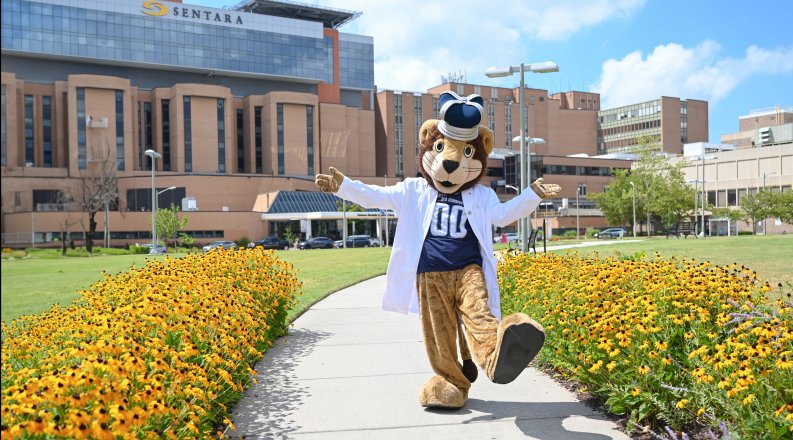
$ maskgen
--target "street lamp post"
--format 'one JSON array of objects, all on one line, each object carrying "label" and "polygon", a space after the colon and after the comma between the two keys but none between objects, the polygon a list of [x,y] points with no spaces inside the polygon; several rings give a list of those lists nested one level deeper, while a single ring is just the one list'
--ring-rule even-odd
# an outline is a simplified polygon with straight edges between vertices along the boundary
[{"label": "street lamp post", "polygon": [[[775,175],[777,171],[773,171],[771,172],[764,172],[763,175],[763,191],[766,187],[766,177],[770,175]],[[767,230],[766,229],[767,225],[766,223],[767,219],[763,218],[763,235],[766,235]],[[759,189],[758,192],[759,194]]]},{"label": "street lamp post", "polygon": [[635,182],[631,181],[629,182],[632,188],[632,211],[633,221],[632,226],[634,240],[636,237],[636,193]]},{"label": "street lamp post", "polygon": [[579,196],[581,192],[581,185],[579,184],[577,188],[576,195],[576,240],[580,240],[580,233],[579,212]]},{"label": "street lamp post", "polygon": [[[390,238],[389,223],[387,213],[384,209],[384,217],[385,229],[386,239],[384,244],[382,246],[387,247],[389,243]],[[387,186],[387,182],[388,174],[384,175],[384,186]]]},{"label": "street lamp post", "polygon": [[[518,72],[520,76],[519,98],[520,112],[520,160],[521,164],[520,183],[520,188],[525,189],[528,185],[528,173],[530,169],[528,165],[528,160],[530,160],[530,153],[527,149],[527,108],[525,104],[525,72],[544,73],[558,72],[559,68],[557,64],[549,61],[529,64],[522,63],[518,66],[500,67],[491,67],[484,73],[491,78],[506,77]],[[522,226],[521,237],[522,241],[521,248],[522,252],[527,252],[529,223],[527,218],[523,218],[519,221]]]},{"label": "street lamp post", "polygon": [[155,160],[162,157],[161,154],[152,149],[148,149],[143,153],[151,158],[151,167],[152,175],[151,173],[152,191],[152,237],[152,245],[157,245],[156,222],[156,205],[157,195],[155,183]]},{"label": "street lamp post", "polygon": [[705,181],[705,161],[706,159],[710,160],[718,157],[713,155],[709,156],[706,156],[706,151],[704,146],[701,157],[702,169],[702,177],[701,200],[701,222],[700,233],[704,239],[705,237],[705,206],[706,202]]}]

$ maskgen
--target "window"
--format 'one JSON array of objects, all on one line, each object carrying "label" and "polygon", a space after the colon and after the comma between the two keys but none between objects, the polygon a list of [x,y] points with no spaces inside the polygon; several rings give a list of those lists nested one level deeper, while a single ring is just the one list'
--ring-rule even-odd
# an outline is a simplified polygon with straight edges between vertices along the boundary
[{"label": "window", "polygon": [[52,120],[52,100],[51,96],[42,96],[42,121],[43,129],[42,136],[43,158],[43,166],[48,168],[53,166]]},{"label": "window", "polygon": [[[151,188],[133,188],[127,190],[126,194],[127,206],[127,211],[151,211],[152,193]],[[181,207],[181,200],[186,197],[186,187],[178,187],[171,190],[163,192],[157,196],[157,204],[158,208],[169,208],[172,204]],[[162,191],[167,188],[156,188],[157,192]]]},{"label": "window", "polygon": [[164,99],[161,101],[162,139],[162,155],[163,171],[171,171],[171,157],[170,134],[170,99]]},{"label": "window", "polygon": [[184,96],[183,100],[184,110],[184,156],[185,156],[184,160],[185,172],[192,172],[192,135],[191,100],[190,96]]},{"label": "window", "polygon": [[144,143],[145,149],[155,149],[153,138],[152,117],[152,106],[151,102],[143,102],[144,112],[143,118],[144,130]]},{"label": "window", "polygon": [[284,127],[283,108],[283,104],[279,103],[277,106],[277,165],[278,175],[282,175],[285,174],[284,157]]},{"label": "window", "polygon": [[255,154],[256,168],[255,173],[263,173],[263,157],[262,134],[262,107],[258,106],[254,108],[255,130]]},{"label": "window", "polygon": [[86,124],[85,101],[85,89],[78,87],[76,91],[77,100],[76,104],[77,110],[77,131],[78,153],[78,168],[82,170],[86,169],[87,164],[86,149],[87,138],[86,135]]},{"label": "window", "polygon": [[505,144],[507,148],[511,148],[512,144],[512,103],[513,102],[509,101],[505,103]]},{"label": "window", "polygon": [[7,163],[7,111],[6,90],[6,86],[2,84],[1,88],[2,96],[0,104],[1,108],[0,122],[1,126],[1,133],[0,133],[2,145],[1,158],[1,165],[6,167]]},{"label": "window", "polygon": [[404,136],[402,119],[403,117],[403,95],[394,93],[395,127],[395,141],[394,145],[395,151],[395,172],[398,177],[404,174]]},{"label": "window", "polygon": [[314,173],[314,107],[309,104],[306,108],[307,139],[307,161],[308,175],[313,177]]},{"label": "window", "polygon": [[244,172],[245,166],[244,144],[243,109],[236,109],[236,123],[237,145],[237,172]]},{"label": "window", "polygon": [[115,97],[116,127],[116,155],[117,169],[123,171],[125,167],[124,146],[125,137],[124,130],[123,90],[115,90]]},{"label": "window", "polygon": [[33,211],[63,211],[67,209],[68,206],[65,202],[64,204],[60,194],[60,190],[33,190]]},{"label": "window", "polygon": [[24,95],[24,136],[25,166],[35,166],[35,157],[34,112],[34,97],[31,95]]},{"label": "window", "polygon": [[225,148],[225,120],[224,99],[217,99],[217,125],[218,147],[218,166],[217,173],[226,173]]}]

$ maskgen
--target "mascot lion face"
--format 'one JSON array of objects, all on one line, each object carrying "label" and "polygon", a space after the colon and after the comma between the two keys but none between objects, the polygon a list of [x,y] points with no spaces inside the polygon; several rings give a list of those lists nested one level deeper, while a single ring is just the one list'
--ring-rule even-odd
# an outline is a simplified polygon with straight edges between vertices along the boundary
[{"label": "mascot lion face", "polygon": [[423,122],[419,132],[419,138],[421,145],[419,161],[419,169],[430,185],[441,193],[450,194],[472,187],[487,171],[487,158],[493,148],[494,140],[493,133],[487,128],[480,125],[483,113],[483,98],[477,95],[461,96],[448,90],[439,96],[440,120],[432,119]]},{"label": "mascot lion face", "polygon": [[485,126],[476,126],[478,133],[474,139],[468,140],[458,140],[445,135],[439,130],[439,120],[431,119],[423,123],[419,133],[421,141],[419,168],[422,174],[433,187],[440,192],[450,194],[472,187],[487,172],[487,158],[493,147],[493,133]]}]

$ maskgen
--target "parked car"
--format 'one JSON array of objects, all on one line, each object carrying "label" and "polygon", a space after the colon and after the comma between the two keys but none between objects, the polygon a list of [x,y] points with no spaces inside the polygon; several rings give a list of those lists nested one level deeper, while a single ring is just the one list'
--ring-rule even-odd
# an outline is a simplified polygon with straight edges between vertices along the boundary
[{"label": "parked car", "polygon": [[370,240],[370,246],[375,247],[382,247],[383,245],[382,241],[379,238],[375,237],[371,237]]},{"label": "parked car", "polygon": [[265,249],[281,249],[286,250],[290,248],[291,244],[287,240],[274,236],[263,238],[257,241],[250,242],[248,245],[248,248],[262,247]]},{"label": "parked car", "polygon": [[[509,242],[520,240],[520,237],[521,238],[519,234],[515,232],[511,233],[508,233],[502,234],[506,236],[506,243],[511,243]],[[494,237],[494,243],[498,244],[502,242],[502,235],[499,235]]]},{"label": "parked car", "polygon": [[610,238],[612,239],[617,238],[621,238],[627,235],[627,231],[621,228],[610,228],[602,231],[598,233],[593,234],[593,237],[600,239],[606,238]]},{"label": "parked car", "polygon": [[344,240],[337,240],[335,241],[334,242],[334,248],[343,248]]},{"label": "parked car", "polygon": [[348,237],[347,236],[346,245],[347,248],[360,247],[371,247],[371,236],[367,235],[353,235]]},{"label": "parked car", "polygon": [[334,241],[329,238],[325,237],[313,237],[306,240],[300,241],[297,245],[297,249],[310,249],[333,248]]},{"label": "parked car", "polygon": [[161,244],[144,244],[141,246],[149,249],[148,254],[153,255],[162,255],[167,253],[167,247]]},{"label": "parked car", "polygon": [[217,248],[221,248],[227,250],[236,250],[237,246],[235,242],[231,241],[227,241],[216,241],[202,247],[202,252],[207,252],[213,249]]}]

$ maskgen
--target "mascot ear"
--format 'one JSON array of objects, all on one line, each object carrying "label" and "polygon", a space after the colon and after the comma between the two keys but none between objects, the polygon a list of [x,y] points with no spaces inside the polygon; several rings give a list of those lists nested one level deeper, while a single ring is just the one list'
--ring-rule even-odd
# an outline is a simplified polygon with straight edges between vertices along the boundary
[{"label": "mascot ear", "polygon": [[419,132],[419,144],[422,144],[424,140],[432,134],[437,128],[439,120],[433,119],[427,119],[422,125]]},{"label": "mascot ear", "polygon": [[479,136],[481,137],[485,150],[487,156],[492,152],[494,145],[494,136],[490,129],[484,126],[480,125],[479,128]]}]

